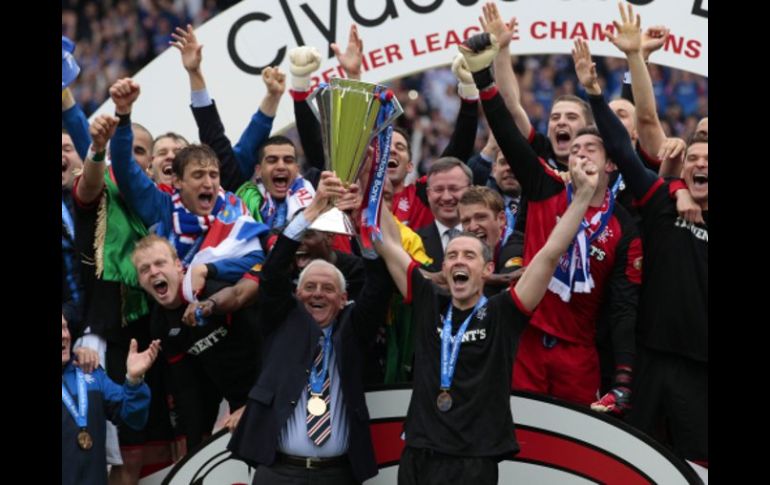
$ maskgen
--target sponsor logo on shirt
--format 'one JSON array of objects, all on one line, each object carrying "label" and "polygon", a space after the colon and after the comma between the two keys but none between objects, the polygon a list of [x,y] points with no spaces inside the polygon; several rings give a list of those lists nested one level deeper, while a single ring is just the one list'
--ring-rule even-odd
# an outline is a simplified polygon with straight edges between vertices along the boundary
[{"label": "sponsor logo on shirt", "polygon": [[[462,343],[481,341],[486,340],[486,328],[478,329],[468,330],[463,334]],[[437,332],[440,339],[443,332],[443,328],[437,326]],[[482,309],[485,310],[486,306]],[[478,311],[481,312],[482,308]]]},{"label": "sponsor logo on shirt", "polygon": [[678,217],[675,223],[675,227],[683,228],[690,231],[696,238],[705,242],[708,242],[708,231],[706,228],[700,227],[693,223],[688,222],[681,217]]},{"label": "sponsor logo on shirt", "polygon": [[603,250],[593,245],[591,245],[591,252],[590,257],[594,258],[598,261],[603,261],[606,256],[606,252]]},{"label": "sponsor logo on shirt", "polygon": [[227,329],[224,327],[219,327],[208,335],[195,342],[186,352],[193,355],[197,355],[212,347],[219,342],[219,340],[227,336]]}]

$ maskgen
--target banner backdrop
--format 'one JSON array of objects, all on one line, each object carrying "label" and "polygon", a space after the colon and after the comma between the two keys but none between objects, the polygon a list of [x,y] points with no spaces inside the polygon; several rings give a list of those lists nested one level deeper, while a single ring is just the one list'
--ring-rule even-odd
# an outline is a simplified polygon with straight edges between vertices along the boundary
[{"label": "banner backdrop", "polygon": [[[364,81],[383,82],[450,63],[457,52],[457,44],[482,29],[478,20],[484,0],[245,0],[218,15],[197,29],[198,40],[204,45],[202,67],[209,91],[216,102],[228,135],[237,139],[266,92],[260,73],[265,66],[278,65],[288,74],[288,50],[301,44],[318,47],[324,60],[313,81],[314,85],[335,75],[345,77],[329,45],[336,41],[344,50],[350,25],[356,23],[364,43]],[[623,56],[602,34],[619,16],[616,0],[499,0],[497,4],[504,19],[517,16],[518,26],[510,46],[512,54],[570,53],[575,38],[586,38],[594,56]],[[641,16],[643,29],[656,25],[666,25],[672,33],[663,49],[652,56],[652,62],[708,77],[708,0],[634,0],[630,2]],[[134,76],[143,91],[134,108],[132,119],[144,125],[155,135],[172,129],[193,140],[198,140],[194,119],[187,106],[190,102],[189,82],[176,49],[169,48]],[[284,97],[273,125],[275,132],[288,127],[294,120],[291,100]],[[108,100],[94,115],[114,112],[114,104]]]},{"label": "banner backdrop", "polygon": [[[681,460],[652,439],[618,420],[563,401],[528,393],[515,392],[511,394],[510,403],[516,426],[516,434],[521,450],[517,455],[499,464],[499,483],[535,483],[545,485],[572,485],[596,483],[621,483],[627,485],[658,483],[670,485],[708,483],[708,469]],[[223,429],[175,465],[140,480],[139,485],[194,485],[248,484],[252,482],[253,470],[244,463],[233,458],[226,447],[231,435]],[[398,463],[404,443],[401,437],[412,389],[389,387],[381,390],[366,392],[366,398],[370,416],[370,428],[380,474],[364,483],[368,485],[391,485],[397,482]]]}]

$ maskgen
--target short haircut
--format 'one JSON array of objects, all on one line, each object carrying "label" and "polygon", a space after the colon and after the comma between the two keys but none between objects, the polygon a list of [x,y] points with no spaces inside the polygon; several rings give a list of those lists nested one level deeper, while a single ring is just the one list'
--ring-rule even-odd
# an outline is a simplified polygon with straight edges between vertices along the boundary
[{"label": "short haircut", "polygon": [[472,186],[467,189],[459,200],[459,204],[464,205],[480,204],[491,210],[494,214],[498,214],[504,210],[504,201],[501,195],[496,191],[484,186]]},{"label": "short haircut", "polygon": [[338,280],[339,287],[341,292],[346,292],[346,282],[345,278],[343,274],[337,267],[330,263],[322,259],[315,259],[309,263],[300,273],[298,280],[297,288],[301,288],[303,282],[309,270],[314,267],[319,266],[327,266],[333,269],[336,276]]},{"label": "short haircut", "polygon": [[153,140],[151,149],[154,153],[154,148],[158,141],[164,138],[170,138],[177,142],[182,142],[182,144],[186,146],[190,144],[188,140],[181,135],[177,133],[170,131],[160,135]]},{"label": "short haircut", "polygon": [[688,149],[691,145],[698,143],[704,143],[708,144],[708,134],[707,134],[703,132],[695,132],[689,139],[687,145]]},{"label": "short haircut", "polygon": [[[145,132],[150,139],[152,144],[154,145],[154,143],[152,135],[148,129],[142,125],[138,123],[134,122],[132,122],[132,130],[137,131],[141,131]],[[185,142],[186,144],[186,139]]]},{"label": "short haircut", "polygon": [[261,163],[264,156],[265,148],[269,146],[276,145],[289,145],[296,150],[296,147],[293,141],[287,137],[282,135],[275,135],[268,138],[262,145],[259,149],[257,163]]},{"label": "short haircut", "polygon": [[602,139],[601,133],[595,125],[589,125],[577,131],[575,138],[585,135],[592,135]]},{"label": "short haircut", "polygon": [[[482,256],[485,263],[492,262],[492,251],[487,244],[486,244],[474,233],[467,231],[463,231],[450,238],[450,241],[460,237],[468,237],[477,240],[481,247],[482,251]],[[449,246],[447,243],[447,249]]]},{"label": "short haircut", "polygon": [[158,243],[167,247],[174,261],[179,259],[175,247],[171,244],[169,240],[156,234],[151,234],[142,238],[136,242],[131,257],[132,264],[136,265],[136,256],[138,252],[146,250]]},{"label": "short haircut", "polygon": [[441,157],[431,164],[427,174],[428,184],[430,186],[430,179],[432,175],[449,171],[456,167],[460,167],[466,176],[469,185],[471,185],[473,180],[473,174],[470,168],[466,164],[456,157]]},{"label": "short haircut", "polygon": [[560,102],[572,102],[580,105],[583,111],[583,114],[586,121],[586,125],[591,125],[595,123],[592,111],[590,105],[586,101],[579,97],[571,94],[567,94],[559,96],[555,99],[552,106],[554,106]]},{"label": "short haircut", "polygon": [[406,130],[406,129],[400,127],[394,126],[393,131],[400,134],[404,137],[407,146],[408,160],[411,161],[412,153],[411,138]]},{"label": "short haircut", "polygon": [[207,145],[203,144],[192,144],[181,149],[176,155],[172,163],[172,168],[173,172],[179,179],[183,178],[184,172],[187,166],[194,162],[205,164],[205,162],[212,162],[218,169],[219,165],[218,158],[214,151]]}]

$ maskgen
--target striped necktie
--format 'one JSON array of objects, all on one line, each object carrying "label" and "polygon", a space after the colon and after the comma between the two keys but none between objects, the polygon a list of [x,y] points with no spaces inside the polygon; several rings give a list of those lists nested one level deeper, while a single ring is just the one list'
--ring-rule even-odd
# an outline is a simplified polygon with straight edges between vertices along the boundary
[{"label": "striped necktie", "polygon": [[[326,377],[323,386],[321,397],[326,404],[326,410],[321,416],[315,416],[308,411],[307,416],[307,429],[308,437],[318,446],[322,446],[329,439],[331,432],[330,399],[330,379],[331,369],[328,369]],[[321,337],[319,344],[319,351],[314,363],[314,368],[317,369],[323,365],[323,337]],[[310,399],[310,385],[308,385],[308,399]]]}]

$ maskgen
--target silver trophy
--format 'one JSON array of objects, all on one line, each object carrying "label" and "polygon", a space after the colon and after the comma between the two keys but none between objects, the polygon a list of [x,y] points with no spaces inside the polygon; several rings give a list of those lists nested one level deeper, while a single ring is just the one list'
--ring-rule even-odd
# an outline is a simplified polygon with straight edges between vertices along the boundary
[{"label": "silver trophy", "polygon": [[[320,123],[326,166],[327,170],[333,171],[346,187],[357,180],[365,160],[368,147],[374,138],[404,112],[402,108],[394,96],[385,102],[380,94],[388,90],[384,86],[348,79],[332,78],[329,83],[320,85],[308,98],[308,102]],[[333,206],[315,220],[309,228],[321,231],[355,236],[355,228],[349,217],[337,208]],[[377,120],[383,103],[390,103],[392,108],[388,116],[383,119]]]}]

